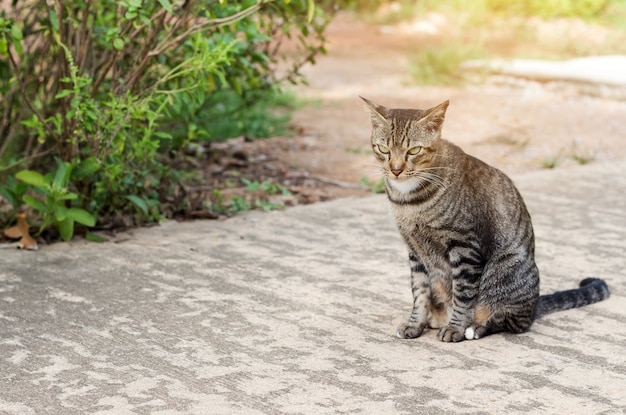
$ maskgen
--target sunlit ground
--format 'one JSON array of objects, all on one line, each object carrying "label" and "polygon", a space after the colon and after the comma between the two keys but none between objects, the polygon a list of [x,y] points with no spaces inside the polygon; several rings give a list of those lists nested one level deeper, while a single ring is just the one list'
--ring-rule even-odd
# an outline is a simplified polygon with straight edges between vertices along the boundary
[{"label": "sunlit ground", "polygon": [[465,2],[454,0],[437,1],[410,1],[388,2],[368,8],[366,4],[356,12],[358,16],[371,24],[383,33],[403,34],[410,36],[415,46],[410,58],[412,74],[418,84],[458,84],[466,81],[467,75],[458,70],[462,62],[473,59],[504,58],[564,59],[583,56],[626,54],[626,1],[566,1],[538,1],[528,0],[516,1],[488,0]]}]

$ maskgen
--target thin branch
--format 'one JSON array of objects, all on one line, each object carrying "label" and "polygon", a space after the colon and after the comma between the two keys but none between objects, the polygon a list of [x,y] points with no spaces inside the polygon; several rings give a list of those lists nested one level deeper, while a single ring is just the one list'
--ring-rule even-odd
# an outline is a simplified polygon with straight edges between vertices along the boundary
[{"label": "thin branch", "polygon": [[55,151],[54,147],[52,147],[48,149],[38,153],[22,158],[22,159],[8,165],[1,167],[0,168],[0,172],[8,171],[9,170],[23,163],[34,160],[34,159],[45,156],[54,152]]},{"label": "thin branch", "polygon": [[100,84],[105,80],[107,74],[111,68],[117,61],[117,56],[120,54],[116,51],[114,51],[108,60],[105,67],[101,70],[99,75],[97,79],[93,84],[90,96],[94,97],[99,88]]},{"label": "thin branch", "polygon": [[[133,40],[147,28],[148,26],[147,24],[143,23],[135,29],[132,33],[128,35],[128,40]],[[166,16],[167,11],[164,9],[162,9],[158,12],[150,19],[152,23],[156,23],[157,19],[161,19]]]},{"label": "thin branch", "polygon": [[35,108],[27,93],[22,79],[20,76],[19,68],[11,51],[10,48],[7,52],[9,59],[10,65],[17,80],[20,87],[20,93],[26,104],[30,109],[37,117],[44,127],[51,135],[56,141],[59,141],[55,133],[45,121],[45,119],[41,113]]},{"label": "thin branch", "polygon": [[275,0],[263,0],[247,8],[228,17],[212,19],[203,23],[193,25],[193,26],[171,40],[163,43],[154,50],[149,52],[147,56],[156,56],[168,49],[175,48],[190,36],[209,28],[227,25],[252,14],[261,9],[266,4],[273,2]]},{"label": "thin branch", "polygon": [[78,55],[76,64],[80,71],[83,71],[87,58],[92,37],[88,35],[87,27],[87,23],[91,5],[91,0],[86,0],[79,33],[79,40],[82,40],[79,47],[77,51]]},{"label": "thin branch", "polygon": [[[11,142],[12,142],[13,136],[19,124],[17,121],[12,123],[8,120],[13,111],[15,97],[20,91],[16,89],[12,89],[4,98],[6,105],[2,120],[0,132],[2,135],[4,141],[0,147],[0,160]],[[25,107],[20,106],[19,116],[13,118],[16,120],[21,120],[25,111]],[[6,131],[6,134],[2,134]]]},{"label": "thin branch", "polygon": [[159,34],[163,28],[166,15],[162,14],[156,27],[154,27],[147,41],[144,49],[141,54],[141,60],[139,64],[135,66],[135,67],[128,77],[125,83],[126,90],[135,91],[136,88],[143,73],[145,68],[150,60],[149,50],[152,46],[152,44],[156,42]]},{"label": "thin branch", "polygon": [[[163,44],[169,42],[171,38],[181,25],[183,23],[188,23],[188,17],[191,11],[192,1],[188,0],[183,4],[182,8],[183,12],[182,16],[175,21],[173,26],[166,33],[166,37],[160,42]],[[172,15],[171,18],[172,19],[176,16]]]}]

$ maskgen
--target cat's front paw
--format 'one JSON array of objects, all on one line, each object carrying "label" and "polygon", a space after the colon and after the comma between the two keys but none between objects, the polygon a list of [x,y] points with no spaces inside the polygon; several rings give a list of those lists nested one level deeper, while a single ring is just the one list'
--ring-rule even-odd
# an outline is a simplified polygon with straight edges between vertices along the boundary
[{"label": "cat's front paw", "polygon": [[447,342],[459,342],[465,340],[465,330],[462,328],[448,325],[440,329],[438,333],[438,337],[440,341]]},{"label": "cat's front paw", "polygon": [[396,334],[399,338],[406,339],[412,339],[421,336],[426,326],[426,323],[418,323],[406,322],[408,323],[401,324],[398,328]]}]

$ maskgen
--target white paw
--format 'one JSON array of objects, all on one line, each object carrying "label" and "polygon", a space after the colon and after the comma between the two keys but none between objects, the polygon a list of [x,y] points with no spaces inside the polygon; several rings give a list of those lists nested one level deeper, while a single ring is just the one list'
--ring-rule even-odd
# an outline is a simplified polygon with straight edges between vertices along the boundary
[{"label": "white paw", "polygon": [[464,335],[467,340],[471,340],[474,339],[475,332],[473,327],[467,327],[465,330]]}]

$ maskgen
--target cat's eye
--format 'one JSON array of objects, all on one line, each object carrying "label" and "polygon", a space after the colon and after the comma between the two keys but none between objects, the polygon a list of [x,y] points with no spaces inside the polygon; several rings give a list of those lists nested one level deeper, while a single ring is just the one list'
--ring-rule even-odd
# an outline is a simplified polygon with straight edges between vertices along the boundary
[{"label": "cat's eye", "polygon": [[408,153],[411,155],[415,155],[419,154],[422,150],[422,147],[420,146],[416,146],[418,147],[413,147],[408,150]]},{"label": "cat's eye", "polygon": [[382,145],[378,145],[378,149],[381,153],[386,154],[388,154],[390,150],[389,149],[388,147]]}]

